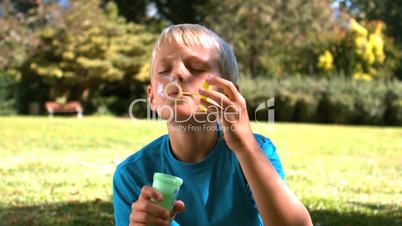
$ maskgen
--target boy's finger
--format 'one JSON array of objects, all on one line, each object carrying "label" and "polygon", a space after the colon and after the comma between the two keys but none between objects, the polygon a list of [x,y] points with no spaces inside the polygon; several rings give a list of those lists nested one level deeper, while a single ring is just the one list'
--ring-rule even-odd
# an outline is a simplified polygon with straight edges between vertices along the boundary
[{"label": "boy's finger", "polygon": [[183,201],[179,200],[178,199],[175,203],[173,208],[171,212],[171,217],[170,215],[169,221],[170,221],[174,220],[177,214],[177,213],[184,212],[185,210],[185,205]]},{"label": "boy's finger", "polygon": [[166,225],[170,225],[170,223],[166,220],[156,217],[146,212],[138,212],[134,215],[131,215],[130,217],[130,221],[133,223],[137,223],[141,224],[150,225],[160,226],[161,225],[165,226]]},{"label": "boy's finger", "polygon": [[222,78],[218,76],[211,76],[206,79],[207,84],[216,86],[222,88],[225,94],[228,95],[229,99],[235,101],[239,94],[240,95],[236,87],[233,82],[230,81]]},{"label": "boy's finger", "polygon": [[207,110],[202,110],[208,114],[216,114],[217,117],[220,118],[222,114],[224,109],[221,107],[215,104],[209,102],[205,100],[201,99],[199,104]]},{"label": "boy's finger", "polygon": [[177,212],[172,212],[171,217],[170,215],[169,222],[170,222],[174,220],[177,214]]},{"label": "boy's finger", "polygon": [[179,200],[178,199],[175,203],[172,211],[177,212],[184,212],[185,210],[185,205],[183,201]]},{"label": "boy's finger", "polygon": [[138,203],[137,203],[135,207],[137,211],[147,212],[157,217],[164,219],[168,218],[170,214],[169,211],[168,211],[162,207],[150,201],[147,201],[145,200]]},{"label": "boy's finger", "polygon": [[232,101],[226,96],[223,94],[219,92],[214,90],[200,89],[199,90],[200,95],[201,95],[205,96],[209,98],[218,104],[220,105],[218,106],[225,107],[231,105],[232,105]]},{"label": "boy's finger", "polygon": [[159,202],[160,201],[162,201],[163,197],[163,195],[158,191],[154,188],[149,186],[143,186],[141,191],[139,199],[144,199],[148,200],[153,199]]}]

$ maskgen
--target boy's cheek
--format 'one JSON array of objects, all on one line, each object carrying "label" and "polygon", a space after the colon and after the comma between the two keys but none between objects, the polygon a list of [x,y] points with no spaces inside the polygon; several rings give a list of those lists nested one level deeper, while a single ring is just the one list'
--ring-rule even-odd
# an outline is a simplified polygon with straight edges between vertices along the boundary
[{"label": "boy's cheek", "polygon": [[161,97],[156,94],[155,94],[152,99],[151,98],[149,102],[150,108],[153,111],[157,111],[157,109],[163,107],[161,106],[167,105],[162,97]]}]

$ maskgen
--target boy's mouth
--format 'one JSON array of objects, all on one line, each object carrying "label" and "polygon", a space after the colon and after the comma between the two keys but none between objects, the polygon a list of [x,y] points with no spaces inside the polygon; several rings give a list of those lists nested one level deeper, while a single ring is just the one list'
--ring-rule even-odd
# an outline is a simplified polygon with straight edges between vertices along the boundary
[{"label": "boy's mouth", "polygon": [[180,85],[172,82],[166,85],[163,90],[163,93],[166,98],[172,100],[177,100],[181,99],[186,96],[189,97],[193,98],[194,96],[198,95],[197,93],[189,92],[183,89]]},{"label": "boy's mouth", "polygon": [[179,97],[179,91],[177,90],[171,90],[173,91],[169,91],[168,94],[169,97],[175,98]]},{"label": "boy's mouth", "polygon": [[164,91],[167,97],[174,98],[180,98],[180,97],[182,94],[182,87],[175,83],[170,83],[168,84],[167,84]]}]

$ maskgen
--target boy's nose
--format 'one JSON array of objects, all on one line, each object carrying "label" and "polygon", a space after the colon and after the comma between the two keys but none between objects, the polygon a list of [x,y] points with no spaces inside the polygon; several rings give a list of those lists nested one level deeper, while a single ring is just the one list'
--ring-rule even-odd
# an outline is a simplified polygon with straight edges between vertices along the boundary
[{"label": "boy's nose", "polygon": [[174,79],[182,83],[183,82],[189,77],[189,72],[185,66],[184,64],[180,63],[179,64],[175,64],[177,65],[172,69],[171,74],[172,79]]}]

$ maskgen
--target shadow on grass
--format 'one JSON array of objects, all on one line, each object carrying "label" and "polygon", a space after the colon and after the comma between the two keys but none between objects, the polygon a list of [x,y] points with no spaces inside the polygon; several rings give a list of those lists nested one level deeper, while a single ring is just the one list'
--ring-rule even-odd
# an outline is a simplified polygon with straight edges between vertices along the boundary
[{"label": "shadow on grass", "polygon": [[[370,204],[354,202],[350,202],[351,210],[345,212],[341,212],[333,210],[310,210],[310,214],[313,220],[315,226],[402,226],[402,207],[394,205],[382,205]],[[363,208],[367,210],[363,212],[361,211],[353,211],[354,208]]]},{"label": "shadow on grass", "polygon": [[113,206],[111,201],[96,200],[91,202],[63,203],[56,203],[32,206],[14,207],[9,207],[0,209],[0,226],[52,226],[60,225],[75,226],[88,226],[86,225],[107,226],[114,225],[113,216]]},{"label": "shadow on grass", "polygon": [[[106,201],[96,200],[91,202],[77,203],[59,203],[44,205],[17,207],[9,207],[0,209],[0,226],[11,226],[15,225],[22,226],[52,226],[56,225],[79,226],[87,226],[94,225],[99,226],[114,225],[113,218],[113,206],[111,201]],[[315,226],[398,226],[402,225],[401,206],[387,206],[371,204],[352,203],[352,205],[367,208],[367,213],[348,211],[350,212],[340,212],[329,210],[309,210]]]}]

